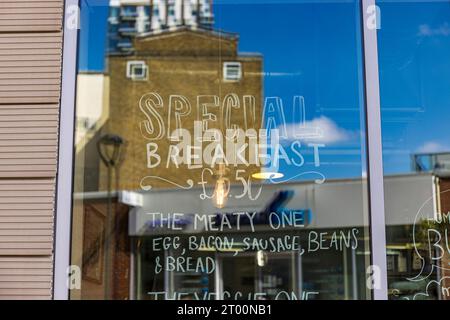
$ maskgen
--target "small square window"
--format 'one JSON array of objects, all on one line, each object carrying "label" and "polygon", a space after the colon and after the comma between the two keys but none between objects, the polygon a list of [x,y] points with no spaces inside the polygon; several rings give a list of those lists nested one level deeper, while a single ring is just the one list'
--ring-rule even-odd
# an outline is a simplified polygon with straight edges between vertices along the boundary
[{"label": "small square window", "polygon": [[242,70],[241,63],[237,62],[225,62],[223,66],[223,74],[224,80],[229,81],[239,81],[242,77]]},{"label": "small square window", "polygon": [[127,78],[134,80],[147,80],[148,74],[148,68],[145,62],[143,61],[130,61],[128,62],[127,63]]}]

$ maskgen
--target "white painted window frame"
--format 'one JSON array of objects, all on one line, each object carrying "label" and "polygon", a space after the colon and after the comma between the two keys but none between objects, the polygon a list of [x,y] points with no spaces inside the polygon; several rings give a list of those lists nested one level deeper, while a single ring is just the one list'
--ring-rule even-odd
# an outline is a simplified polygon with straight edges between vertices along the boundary
[{"label": "white painted window frame", "polygon": [[53,299],[58,300],[69,300],[68,277],[70,263],[71,245],[72,194],[74,142],[74,135],[76,86],[78,29],[69,27],[67,23],[69,16],[73,14],[69,9],[79,5],[78,0],[64,0],[64,9],[62,73],[60,112],[58,160],[55,209],[54,259],[53,288]]},{"label": "white painted window frame", "polygon": [[[127,62],[126,73],[126,77],[129,79],[136,81],[143,81],[148,80],[148,67],[145,61],[141,60],[132,60],[134,61],[129,61]],[[133,66],[137,66],[135,65],[140,65],[143,71],[144,70],[146,75],[142,76],[138,76],[134,74],[133,73]]]},{"label": "white painted window frame", "polygon": [[[366,113],[368,173],[371,251],[371,257],[372,265],[377,266],[379,271],[379,285],[373,289],[373,300],[387,300],[386,238],[385,233],[385,224],[382,151],[378,56],[377,41],[377,30],[369,27],[367,22],[370,15],[368,8],[375,5],[375,0],[361,0],[361,19],[363,44],[364,82]],[[53,299],[64,300],[69,299],[68,280],[68,269],[70,264],[72,195],[75,107],[77,44],[78,30],[72,30],[64,27],[63,59],[60,118],[58,169],[57,180],[55,214],[55,237]],[[78,5],[78,0],[65,0],[65,16],[69,6]]]},{"label": "white painted window frame", "polygon": [[367,139],[368,182],[370,223],[371,263],[379,273],[374,274],[378,278],[377,285],[373,290],[373,300],[387,300],[388,296],[387,285],[386,241],[385,207],[382,150],[381,113],[379,82],[377,30],[371,23],[374,8],[376,4],[376,0],[361,0],[361,7],[362,33],[363,43],[364,85],[365,95]]},{"label": "white painted window frame", "polygon": [[[223,62],[223,80],[226,82],[237,82],[241,80],[242,78],[243,73],[242,70],[242,63],[238,61],[226,61],[228,62]],[[237,78],[227,78],[228,72],[228,67],[232,66],[236,66],[237,64],[238,68],[238,73]]]}]

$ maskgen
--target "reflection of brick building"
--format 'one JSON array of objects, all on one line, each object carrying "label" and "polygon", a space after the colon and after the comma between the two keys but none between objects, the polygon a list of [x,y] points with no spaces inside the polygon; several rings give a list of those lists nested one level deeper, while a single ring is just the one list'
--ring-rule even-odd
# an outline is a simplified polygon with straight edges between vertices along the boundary
[{"label": "reflection of brick building", "polygon": [[[77,157],[83,159],[88,156],[95,158],[88,160],[89,166],[76,167],[75,191],[88,190],[92,192],[74,200],[73,236],[76,240],[72,252],[72,262],[82,267],[83,273],[82,291],[72,293],[72,298],[97,299],[105,297],[127,299],[130,280],[130,244],[127,239],[128,233],[128,207],[118,204],[116,196],[112,194],[113,199],[111,219],[113,226],[108,228],[107,191],[108,170],[99,158],[97,142],[104,134],[118,135],[125,141],[120,166],[112,170],[112,190],[139,190],[142,177],[154,175],[185,186],[187,178],[199,183],[202,169],[190,169],[184,164],[177,168],[173,166],[166,168],[169,142],[168,136],[170,95],[183,95],[191,104],[191,114],[181,117],[181,126],[192,133],[195,120],[204,120],[208,122],[208,127],[223,130],[222,105],[231,104],[230,124],[247,130],[244,119],[248,120],[248,127],[258,130],[261,124],[262,113],[261,106],[263,97],[262,58],[258,55],[240,55],[237,50],[238,40],[237,35],[218,33],[213,31],[181,27],[175,30],[134,38],[134,55],[113,55],[108,57],[108,74],[104,76],[106,85],[95,85],[90,74],[90,82],[86,82],[87,75],[80,81],[85,84],[83,94],[78,100],[82,105],[77,108],[86,111],[87,119],[96,125],[77,132],[86,132],[77,144]],[[146,118],[140,107],[141,97],[152,92],[161,96],[164,106],[158,110],[166,130],[166,136],[156,141],[162,161],[158,167],[149,169],[147,165],[147,153],[146,146],[149,141],[141,132],[140,125]],[[245,169],[239,177],[247,177],[260,170],[254,164],[248,167],[241,165],[229,170],[230,179],[236,169]],[[201,103],[209,103],[206,108],[197,109],[197,96],[209,96]],[[152,181],[154,187],[169,188],[174,186],[164,181]],[[92,100],[95,91],[99,97],[100,104]],[[203,113],[205,109],[210,114],[205,117]],[[108,241],[110,250],[105,250]],[[215,183],[209,176],[208,182]],[[109,258],[104,254],[110,252]],[[109,287],[104,286],[108,281]],[[210,120],[216,118],[216,122]]]},{"label": "reflection of brick building", "polygon": [[[442,279],[441,286],[441,299],[446,300],[450,300],[450,271],[448,270],[450,267],[450,252],[447,250],[450,250],[449,244],[450,228],[450,178],[439,178],[439,202],[440,208],[438,208],[444,216],[442,221],[443,227],[440,229],[444,231],[442,234],[443,238],[441,244],[445,251],[443,256],[440,262],[441,266],[446,269],[441,271],[440,279]],[[447,234],[444,233],[447,229]],[[448,217],[444,215],[449,214]]]},{"label": "reflection of brick building", "polygon": [[[223,129],[222,106],[227,103],[226,95],[234,94],[240,109],[235,108],[235,102],[227,102],[233,104],[230,122],[245,130],[244,119],[244,103],[247,112],[246,117],[256,120],[250,123],[251,128],[259,129],[261,118],[262,82],[262,58],[257,55],[240,55],[237,50],[238,36],[206,30],[194,30],[187,27],[174,30],[144,37],[135,38],[135,53],[131,56],[109,56],[110,93],[110,116],[103,129],[103,133],[111,133],[121,136],[126,142],[123,161],[121,165],[117,189],[122,190],[135,190],[140,188],[140,180],[147,175],[154,175],[184,185],[189,178],[198,183],[202,169],[190,169],[185,165],[166,168],[166,161],[170,142],[167,136],[169,121],[169,96],[174,95],[181,95],[187,98],[191,106],[191,114],[181,117],[181,126],[193,133],[194,120],[198,120],[203,109],[203,103],[207,105],[208,112],[217,117],[217,122],[209,122],[209,126]],[[158,109],[166,129],[166,137],[156,141],[162,161],[157,168],[147,169],[146,145],[149,141],[142,135],[139,125],[145,118],[139,107],[140,100],[146,93],[157,92],[162,98],[164,106]],[[105,189],[105,168],[102,168],[100,178],[101,189]],[[239,167],[246,170],[246,177],[257,171],[257,167]],[[161,187],[172,187],[167,182],[155,181],[154,186]],[[202,105],[198,108],[198,96],[203,96]],[[177,120],[171,117],[172,125]]]}]

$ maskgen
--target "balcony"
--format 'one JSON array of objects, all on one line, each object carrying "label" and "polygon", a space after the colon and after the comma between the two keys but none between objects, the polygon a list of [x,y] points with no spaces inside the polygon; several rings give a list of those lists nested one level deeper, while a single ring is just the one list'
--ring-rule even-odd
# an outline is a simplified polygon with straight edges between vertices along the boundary
[{"label": "balcony", "polygon": [[214,16],[212,15],[208,16],[201,16],[199,20],[200,24],[203,25],[208,26],[212,26],[214,23]]},{"label": "balcony", "polygon": [[122,9],[120,13],[120,16],[122,20],[134,20],[138,17],[138,13],[137,13],[136,9]]},{"label": "balcony", "polygon": [[120,26],[118,30],[119,33],[123,35],[126,35],[131,36],[136,34],[136,28],[132,26]]},{"label": "balcony", "polygon": [[122,40],[117,43],[117,48],[121,50],[122,51],[128,51],[132,49],[133,48],[132,44],[130,40]]}]

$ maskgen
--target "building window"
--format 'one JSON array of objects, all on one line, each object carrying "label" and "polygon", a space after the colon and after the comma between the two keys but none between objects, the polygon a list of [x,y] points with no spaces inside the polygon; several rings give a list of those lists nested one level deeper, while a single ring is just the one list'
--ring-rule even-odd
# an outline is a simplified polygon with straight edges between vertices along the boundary
[{"label": "building window", "polygon": [[127,6],[123,6],[121,10],[121,14],[123,18],[132,18],[137,16],[138,15],[137,11],[137,7],[136,6],[128,5]]},{"label": "building window", "polygon": [[169,4],[167,9],[168,11],[168,15],[171,16],[175,16],[175,5],[173,4]]},{"label": "building window", "polygon": [[145,62],[143,61],[129,61],[127,64],[127,72],[126,74],[127,78],[134,80],[147,80],[148,74],[148,68]]},{"label": "building window", "polygon": [[241,63],[239,62],[225,62],[223,66],[223,74],[224,80],[229,81],[239,81],[242,77],[242,70]]}]

